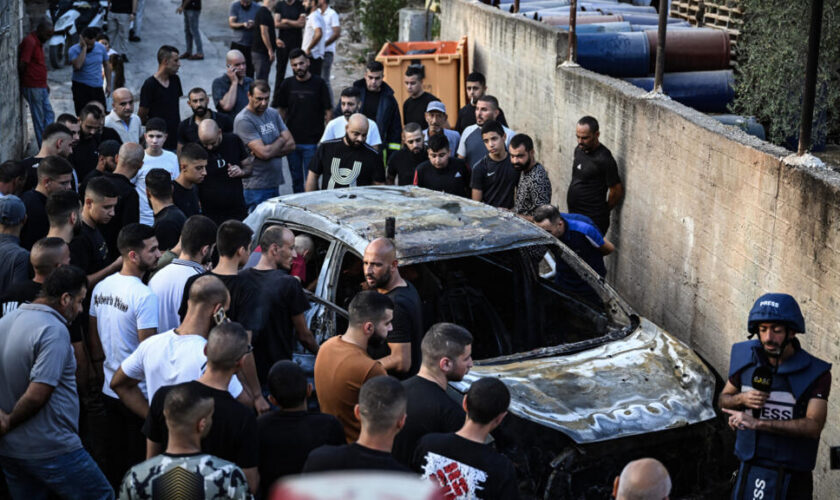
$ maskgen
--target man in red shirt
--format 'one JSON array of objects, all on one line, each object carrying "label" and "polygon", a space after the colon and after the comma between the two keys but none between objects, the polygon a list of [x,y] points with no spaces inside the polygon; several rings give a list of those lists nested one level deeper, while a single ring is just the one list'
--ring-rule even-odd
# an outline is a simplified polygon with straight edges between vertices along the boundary
[{"label": "man in red shirt", "polygon": [[47,82],[47,71],[43,44],[53,35],[53,26],[50,20],[44,16],[38,23],[36,29],[25,37],[19,45],[19,65],[20,81],[22,93],[29,105],[36,138],[39,148],[42,141],[42,133],[45,127],[54,121],[54,113],[49,101],[49,88]]}]

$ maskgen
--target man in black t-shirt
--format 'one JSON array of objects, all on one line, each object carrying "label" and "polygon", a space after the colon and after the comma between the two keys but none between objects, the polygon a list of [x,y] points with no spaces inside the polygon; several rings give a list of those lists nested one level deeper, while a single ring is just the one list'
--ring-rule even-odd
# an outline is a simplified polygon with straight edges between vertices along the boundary
[{"label": "man in black t-shirt", "polygon": [[423,81],[425,76],[425,72],[422,65],[410,65],[405,72],[404,82],[408,96],[403,104],[403,124],[416,123],[421,126],[426,125],[425,114],[429,102],[440,101],[440,99],[430,93],[423,90]]},{"label": "man in black t-shirt", "polygon": [[500,379],[487,377],[473,382],[464,399],[463,406],[467,414],[466,423],[455,433],[443,434],[439,433],[429,434],[421,438],[414,454],[413,469],[439,484],[444,495],[456,498],[475,498],[478,492],[482,498],[494,498],[515,500],[519,498],[518,485],[515,469],[510,459],[493,449],[492,445],[486,444],[488,435],[501,424],[506,415],[510,401],[510,391]]},{"label": "man in black t-shirt", "polygon": [[338,446],[325,445],[312,451],[307,459],[303,469],[304,473],[347,470],[373,470],[409,472],[407,468],[398,463],[390,453],[394,438],[400,431],[404,424],[406,416],[406,393],[401,384],[394,377],[380,376],[371,379],[364,383],[359,392],[359,401],[354,410],[355,416],[361,421],[361,431],[357,442]]},{"label": "man in black t-shirt", "polygon": [[284,360],[274,364],[268,374],[269,399],[278,409],[263,415],[257,421],[259,434],[260,464],[260,489],[265,495],[276,480],[282,477],[301,473],[307,458],[311,451],[325,445],[337,446],[346,444],[343,427],[336,417],[323,413],[307,411],[307,399],[312,395],[312,385],[307,380],[305,372],[296,362]]},{"label": "man in black t-shirt", "polygon": [[[467,77],[465,86],[466,94],[468,101],[458,112],[455,129],[459,134],[463,134],[465,129],[470,126],[477,123],[476,108],[476,104],[478,99],[486,94],[487,89],[485,76],[479,72],[472,72]],[[495,119],[500,122],[503,126],[508,126],[503,112],[500,108],[498,115]]]},{"label": "man in black t-shirt", "polygon": [[306,324],[304,313],[310,306],[298,279],[290,276],[288,272],[296,254],[294,250],[294,232],[281,226],[272,226],[265,230],[260,238],[261,253],[259,262],[255,267],[244,270],[239,274],[254,281],[260,287],[259,298],[248,312],[258,318],[260,322],[254,333],[254,352],[259,380],[265,383],[269,369],[278,360],[291,359],[298,341],[310,352],[317,353],[318,345],[314,336]]},{"label": "man in black t-shirt", "polygon": [[188,103],[193,112],[193,115],[180,122],[178,128],[178,145],[177,149],[178,153],[185,144],[199,142],[199,125],[204,120],[214,120],[221,129],[223,133],[233,133],[233,119],[227,115],[218,113],[208,108],[209,100],[205,90],[201,88],[192,88],[188,94]]},{"label": "man in black t-shirt", "polygon": [[223,133],[214,120],[205,120],[198,126],[198,135],[200,143],[207,153],[206,178],[198,186],[201,205],[203,213],[219,225],[228,220],[233,219],[241,221],[247,216],[247,208],[244,198],[242,178],[250,175],[252,170],[252,158],[239,137],[231,133]]},{"label": "man in black t-shirt", "polygon": [[[70,263],[70,254],[68,246],[61,238],[53,237],[46,237],[39,240],[34,244],[30,252],[30,262],[34,271],[34,276],[31,280],[21,281],[14,283],[0,295],[0,317],[13,311],[23,304],[32,302],[38,295],[46,278],[57,268]],[[71,340],[74,342],[82,340],[79,338]]]},{"label": "man in black t-shirt", "polygon": [[314,156],[307,167],[309,171],[306,183],[306,191],[315,191],[319,189],[318,184],[319,176],[321,179],[321,189],[329,189],[353,186],[364,186],[374,184],[384,184],[385,174],[380,154],[373,148],[365,143],[368,127],[368,121],[365,116],[358,113],[350,116],[347,123],[345,136],[341,139],[326,141],[318,145]]},{"label": "man in black t-shirt", "polygon": [[139,222],[139,200],[135,186],[131,181],[143,165],[144,151],[138,143],[126,143],[120,147],[117,165],[113,172],[105,172],[102,177],[110,181],[118,193],[118,201],[115,207],[115,213],[113,218],[101,228],[102,233],[108,246],[110,260],[116,259],[120,254],[117,245],[117,238],[121,228],[131,223]]},{"label": "man in black t-shirt", "polygon": [[119,270],[122,264],[121,257],[110,262],[107,244],[99,228],[104,226],[112,219],[118,199],[118,192],[110,181],[102,177],[91,179],[85,190],[81,217],[82,223],[79,231],[70,243],[71,263],[83,269],[87,275],[89,286],[91,290],[101,280]]},{"label": "man in black t-shirt", "polygon": [[294,76],[283,80],[275,95],[280,114],[290,131],[295,142],[295,149],[287,156],[292,180],[293,192],[302,192],[304,188],[305,171],[316,150],[318,142],[323,134],[325,125],[332,117],[329,92],[327,85],[319,75],[313,75],[309,70],[310,60],[302,50],[294,49],[288,54]]},{"label": "man in black t-shirt", "polygon": [[105,114],[99,103],[92,103],[84,106],[79,115],[80,131],[80,137],[78,142],[73,148],[73,152],[68,158],[73,165],[78,182],[85,178],[91,171],[95,170],[100,161],[99,148],[103,140],[115,140],[121,143],[119,136],[114,130],[109,128],[103,133]]},{"label": "man in black t-shirt", "polygon": [[264,0],[255,17],[253,28],[251,52],[252,61],[255,69],[254,80],[268,80],[272,63],[275,61],[275,51],[277,47],[276,39],[275,24],[274,18],[272,12],[276,4],[277,0]]},{"label": "man in black t-shirt", "polygon": [[451,156],[449,143],[446,137],[442,135],[435,135],[429,138],[427,153],[428,160],[417,166],[413,184],[425,188],[465,197],[469,197],[470,173],[462,159]]},{"label": "man in black t-shirt", "polygon": [[146,79],[142,86],[138,114],[144,125],[151,118],[160,117],[167,123],[167,137],[163,148],[170,151],[175,151],[177,147],[177,134],[180,121],[180,109],[179,100],[183,93],[180,79],[177,74],[180,66],[179,53],[177,48],[167,45],[162,45],[158,51],[157,56],[159,67],[155,74]]},{"label": "man in black t-shirt", "polygon": [[481,201],[492,206],[508,209],[513,209],[515,191],[519,178],[519,173],[512,165],[509,154],[505,147],[506,141],[505,131],[500,123],[490,120],[481,127],[481,135],[488,153],[474,165],[471,178],[472,200]]},{"label": "man in black t-shirt", "polygon": [[420,346],[423,332],[422,306],[418,292],[412,284],[402,278],[399,271],[395,245],[390,239],[379,238],[372,241],[366,248],[363,258],[363,267],[367,286],[390,297],[394,303],[393,329],[386,338],[387,345],[369,349],[370,357],[378,360],[389,373],[404,379],[416,374],[419,370],[421,358]]},{"label": "man in black t-shirt", "polygon": [[[252,492],[257,492],[258,439],[256,419],[252,410],[236,400],[227,390],[232,378],[242,367],[244,358],[250,351],[247,333],[240,324],[233,322],[219,324],[210,331],[205,348],[207,360],[205,372],[196,381],[188,382],[197,393],[214,400],[213,422],[208,433],[201,439],[201,451],[235,463],[243,470]],[[164,415],[164,403],[166,396],[174,386],[165,386],[158,389],[153,396],[142,431],[147,438],[147,456],[151,457],[162,453],[167,445],[168,433]]]},{"label": "man in black t-shirt", "polygon": [[[304,27],[306,20],[306,11],[301,0],[278,0],[274,8],[274,17],[277,30],[277,37],[281,43],[275,53],[277,62],[274,88],[278,89],[285,76],[289,55],[292,50],[301,48]],[[275,108],[279,107],[277,100],[279,92],[275,91],[271,106]]]},{"label": "man in black t-shirt", "polygon": [[22,248],[29,249],[39,239],[47,235],[49,228],[49,222],[46,211],[46,205],[47,199],[51,194],[71,188],[73,167],[67,160],[59,156],[49,156],[39,161],[37,169],[37,184],[34,189],[24,192],[20,198],[26,208],[27,218],[21,229],[20,238]]},{"label": "man in black t-shirt", "polygon": [[182,230],[187,218],[183,212],[173,202],[172,197],[173,185],[170,174],[164,169],[155,168],[149,171],[146,177],[146,192],[149,203],[154,215],[154,222],[153,229],[161,251],[170,250],[178,244]]},{"label": "man in black t-shirt", "polygon": [[[35,156],[28,157],[23,159],[18,162],[26,173],[24,182],[22,187],[20,193],[5,193],[8,194],[17,194],[18,196],[22,193],[35,188],[38,182],[37,172],[37,168],[41,160],[49,156],[59,156],[66,159],[72,154],[74,141],[74,133],[67,127],[57,122],[47,126],[42,135],[42,141],[41,148]],[[74,116],[64,114],[64,116],[77,120]],[[78,120],[74,126],[78,129]]]},{"label": "man in black t-shirt", "polygon": [[578,120],[576,131],[578,145],[575,150],[571,181],[567,193],[567,206],[570,212],[585,215],[591,218],[605,237],[610,224],[610,213],[622,199],[624,191],[618,172],[617,165],[610,151],[599,142],[599,126],[597,120],[589,115]]},{"label": "man in black t-shirt", "polygon": [[423,338],[421,347],[423,360],[418,374],[402,382],[408,399],[406,424],[395,440],[393,450],[394,457],[404,465],[409,467],[418,441],[424,436],[431,433],[456,432],[465,424],[465,414],[460,405],[446,394],[447,383],[461,381],[472,366],[472,336],[466,329],[451,323],[439,323],[432,326]]},{"label": "man in black t-shirt", "polygon": [[416,167],[427,159],[426,148],[421,127],[416,123],[408,123],[403,130],[403,141],[404,145],[400,150],[389,155],[387,167],[387,178],[388,184],[396,184],[402,186],[412,184],[414,180]]},{"label": "man in black t-shirt", "polygon": [[183,147],[179,155],[179,161],[180,173],[173,183],[173,203],[188,217],[202,213],[198,192],[198,185],[202,183],[206,177],[207,153],[199,144],[191,143]]}]

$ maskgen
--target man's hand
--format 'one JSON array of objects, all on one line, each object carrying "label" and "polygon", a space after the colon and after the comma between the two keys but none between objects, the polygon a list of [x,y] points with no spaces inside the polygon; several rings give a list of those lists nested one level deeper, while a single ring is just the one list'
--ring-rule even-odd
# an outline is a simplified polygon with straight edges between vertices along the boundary
[{"label": "man's hand", "polygon": [[259,415],[261,415],[269,411],[270,411],[270,405],[262,395],[260,395],[254,400],[254,405]]},{"label": "man's hand", "polygon": [[769,396],[769,393],[755,390],[750,390],[750,391],[742,393],[740,395],[741,402],[744,407],[752,409],[762,409]]},{"label": "man's hand", "polygon": [[8,414],[0,410],[0,436],[5,435],[9,430],[10,418]]},{"label": "man's hand", "polygon": [[242,169],[237,165],[229,165],[228,168],[227,172],[229,177],[232,178],[238,178],[244,176],[244,173]]},{"label": "man's hand", "polygon": [[722,410],[730,415],[728,423],[731,429],[736,430],[742,430],[747,429],[756,431],[759,420],[753,417],[750,412],[725,409]]},{"label": "man's hand", "polygon": [[284,48],[285,46],[285,44],[280,38],[276,39],[276,46],[279,48]]},{"label": "man's hand", "polygon": [[270,52],[269,50],[269,59],[272,64],[275,60],[275,53],[272,49]]},{"label": "man's hand", "polygon": [[227,68],[226,73],[233,85],[238,85],[239,83],[239,78],[233,66],[229,65]]},{"label": "man's hand", "polygon": [[181,14],[183,13],[183,9],[182,7],[178,7],[176,10],[176,14]]}]

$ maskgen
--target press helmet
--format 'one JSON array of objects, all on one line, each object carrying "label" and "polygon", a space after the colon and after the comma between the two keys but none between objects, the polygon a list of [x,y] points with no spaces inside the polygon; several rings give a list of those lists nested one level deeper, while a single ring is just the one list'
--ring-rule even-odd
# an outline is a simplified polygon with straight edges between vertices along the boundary
[{"label": "press helmet", "polygon": [[800,333],[805,333],[805,322],[797,301],[791,295],[780,293],[769,293],[761,296],[756,300],[749,313],[748,322],[748,331],[752,334],[757,334],[759,324],[766,322],[782,323],[795,332]]}]

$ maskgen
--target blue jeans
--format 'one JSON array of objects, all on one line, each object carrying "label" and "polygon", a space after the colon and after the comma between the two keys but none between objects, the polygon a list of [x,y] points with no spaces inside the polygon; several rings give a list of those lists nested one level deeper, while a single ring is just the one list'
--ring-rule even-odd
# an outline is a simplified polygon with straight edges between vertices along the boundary
[{"label": "blue jeans", "polygon": [[49,92],[47,88],[32,88],[22,87],[23,95],[29,106],[35,134],[39,149],[42,142],[42,134],[46,126],[54,122],[55,115],[50,103],[49,96]]},{"label": "blue jeans", "polygon": [[260,203],[271,198],[278,196],[279,193],[277,188],[270,188],[268,189],[244,189],[243,192],[245,202],[249,213],[253,211]]},{"label": "blue jeans", "polygon": [[46,499],[51,492],[65,499],[114,499],[116,495],[97,465],[85,449],[81,448],[76,451],[45,459],[14,459],[0,456],[0,463],[5,474],[11,496],[16,499],[37,500]]},{"label": "blue jeans", "polygon": [[310,161],[316,152],[317,144],[296,144],[294,150],[288,154],[287,158],[292,179],[292,186],[295,193],[303,192],[306,175]]},{"label": "blue jeans", "polygon": [[203,54],[203,50],[200,32],[199,31],[199,18],[201,11],[199,10],[183,10],[184,20],[184,27],[186,42],[186,52],[191,54],[194,40],[195,42],[196,54]]}]

